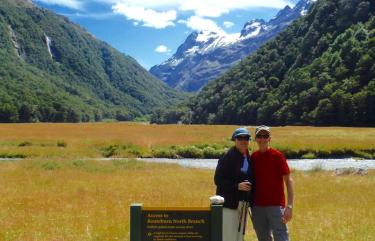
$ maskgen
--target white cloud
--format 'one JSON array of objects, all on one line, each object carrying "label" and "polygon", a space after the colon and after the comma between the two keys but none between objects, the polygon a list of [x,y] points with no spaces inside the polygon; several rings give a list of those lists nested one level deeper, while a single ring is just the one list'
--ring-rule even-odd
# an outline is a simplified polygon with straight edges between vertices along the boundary
[{"label": "white cloud", "polygon": [[[176,23],[185,24],[192,29],[197,30],[224,31],[213,21],[205,17],[219,17],[222,15],[234,10],[244,10],[256,7],[284,8],[286,4],[291,6],[295,5],[289,0],[230,0],[232,1],[224,0],[150,0],[95,0],[98,1],[110,3],[116,1],[116,4],[112,7],[115,12],[125,15],[128,19],[138,21],[143,23],[143,26],[158,28],[164,28],[168,26],[174,26],[177,15],[177,13],[183,12],[184,15],[191,11],[194,15],[187,20],[178,20]],[[226,28],[230,28],[232,26],[230,22],[225,22],[223,26]]]},{"label": "white cloud", "polygon": [[207,31],[216,32],[218,33],[223,31],[215,22],[209,19],[204,18],[197,16],[191,16],[187,21],[186,25],[190,28],[197,31]]},{"label": "white cloud", "polygon": [[68,17],[77,18],[82,18],[95,19],[99,20],[111,18],[112,17],[116,15],[112,12],[100,13],[83,13],[78,12],[74,13],[62,13],[60,14]]},{"label": "white cloud", "polygon": [[[230,12],[234,10],[244,10],[256,7],[261,7],[282,8],[286,5],[293,6],[292,0],[214,0],[129,0],[33,0],[51,4],[59,5],[75,9],[82,9],[84,5],[88,5],[94,2],[112,6],[113,13],[124,15],[128,19],[139,23],[139,25],[149,27],[160,29],[175,25],[177,16],[180,12],[183,16],[189,15],[193,15],[202,19],[206,17],[214,18]],[[213,24],[204,20],[205,28],[214,28]],[[179,23],[193,25],[196,19],[191,19],[190,23],[186,23],[182,20],[176,21]],[[224,27],[229,28],[230,23],[224,23]]]},{"label": "white cloud", "polygon": [[121,5],[125,5],[131,7],[139,7],[145,9],[151,9],[158,12],[167,12],[171,10],[178,11],[193,11],[195,15],[203,17],[218,17],[233,10],[242,9],[247,9],[255,7],[261,7],[282,8],[287,5],[294,6],[293,2],[290,0],[230,0],[232,1],[224,0],[149,0],[33,0],[36,1],[63,6],[75,9],[80,9],[84,4],[87,5],[93,2],[101,3],[114,6]]},{"label": "white cloud", "polygon": [[112,7],[112,8],[115,13],[121,14],[125,16],[130,20],[134,20],[139,22],[143,22],[143,26],[151,27],[159,29],[174,25],[173,21],[176,19],[176,11],[172,10],[161,12],[156,11],[152,9],[147,9],[143,7],[131,6],[126,3],[118,3]]},{"label": "white cloud", "polygon": [[187,0],[185,1],[180,1],[180,5],[179,9],[185,11],[193,11],[197,16],[206,17],[218,17],[224,14],[228,13],[233,10],[243,9],[247,9],[255,7],[260,7],[283,8],[287,4],[291,6],[295,5],[289,1],[291,0],[266,0],[268,1],[262,0],[230,0],[232,1],[224,0]]},{"label": "white cloud", "polygon": [[[156,28],[164,28],[170,26],[174,26],[178,11],[179,12],[192,12],[194,16],[185,22],[185,20],[178,20],[177,23],[184,24],[193,29],[217,30],[220,29],[214,21],[204,18],[207,17],[218,17],[231,11],[240,9],[244,10],[255,7],[263,7],[282,8],[288,4],[292,6],[291,0],[230,0],[232,1],[224,0],[150,0],[94,0],[97,1],[115,4],[111,7],[115,12],[126,16],[130,20],[134,20],[143,23],[142,25],[144,26]],[[229,22],[223,24],[227,28],[231,27]],[[198,26],[201,22],[203,26]]]},{"label": "white cloud", "polygon": [[134,27],[135,26],[138,26],[139,24],[139,22],[135,22],[137,21],[133,22]]},{"label": "white cloud", "polygon": [[179,7],[184,0],[137,0],[117,0],[117,3],[124,3],[132,6],[136,6],[153,9],[161,11],[165,10],[176,9]]},{"label": "white cloud", "polygon": [[235,23],[228,21],[224,21],[223,26],[226,28],[230,28],[235,25],[233,24]]},{"label": "white cloud", "polygon": [[180,19],[176,22],[178,23],[181,24],[185,24],[188,22],[185,20]]},{"label": "white cloud", "polygon": [[36,2],[42,2],[46,4],[53,5],[57,5],[79,10],[83,8],[83,2],[78,0],[36,0]]},{"label": "white cloud", "polygon": [[162,45],[158,46],[155,50],[155,52],[162,53],[170,53],[171,51],[169,48],[164,45]]},{"label": "white cloud", "polygon": [[[230,0],[232,1],[224,0],[156,0],[158,1],[152,0],[96,0],[94,1],[111,4],[124,3],[130,6],[135,6],[157,10],[164,10],[177,9],[191,11],[195,11],[196,15],[205,16],[217,15],[219,13],[225,13],[232,10],[237,9],[246,9],[254,7],[263,7],[282,8],[288,4],[293,7],[294,3],[290,0]],[[208,12],[204,11],[208,10]]]}]

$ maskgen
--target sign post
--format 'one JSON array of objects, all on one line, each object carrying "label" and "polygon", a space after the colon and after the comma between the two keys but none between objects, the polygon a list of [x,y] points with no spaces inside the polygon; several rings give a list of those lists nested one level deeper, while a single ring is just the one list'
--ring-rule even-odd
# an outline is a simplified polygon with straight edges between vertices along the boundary
[{"label": "sign post", "polygon": [[203,208],[192,208],[188,207],[184,208],[174,207],[144,207],[140,204],[132,204],[130,208],[130,241],[222,241],[222,216],[223,214],[221,205],[211,205],[211,207]]}]

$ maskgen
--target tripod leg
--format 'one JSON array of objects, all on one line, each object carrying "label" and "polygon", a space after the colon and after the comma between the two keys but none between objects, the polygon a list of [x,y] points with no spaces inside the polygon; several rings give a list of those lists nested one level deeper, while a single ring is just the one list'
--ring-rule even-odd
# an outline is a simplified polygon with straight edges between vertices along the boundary
[{"label": "tripod leg", "polygon": [[240,203],[241,207],[240,209],[241,209],[239,218],[238,233],[240,233],[242,221],[243,216],[244,204],[242,203]]},{"label": "tripod leg", "polygon": [[245,213],[244,222],[243,231],[243,235],[245,235],[247,223],[248,211],[249,204],[247,201],[245,205],[245,211],[244,209]]}]

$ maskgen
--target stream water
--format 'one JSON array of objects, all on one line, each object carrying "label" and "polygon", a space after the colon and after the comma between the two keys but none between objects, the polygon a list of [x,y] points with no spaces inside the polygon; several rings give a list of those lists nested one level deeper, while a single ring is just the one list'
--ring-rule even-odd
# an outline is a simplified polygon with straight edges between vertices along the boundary
[{"label": "stream water", "polygon": [[[291,168],[297,170],[309,170],[318,168],[325,170],[332,170],[344,168],[367,169],[375,169],[375,160],[371,159],[363,159],[345,158],[343,159],[289,159],[288,163]],[[136,158],[136,160],[153,163],[167,163],[178,164],[182,166],[187,167],[209,169],[215,169],[217,164],[218,159],[193,159],[183,158],[179,159],[159,158]],[[102,161],[117,160],[115,159],[122,160],[130,158],[97,158],[95,160]],[[23,160],[22,158],[0,158],[0,161],[16,161]]]},{"label": "stream water", "polygon": [[[361,160],[350,158],[344,159],[292,159],[288,160],[288,163],[291,168],[297,170],[309,170],[317,168],[320,168],[324,170],[334,170],[338,168],[353,168],[360,169],[358,168],[369,169],[375,169],[375,160]],[[173,163],[181,165],[187,167],[200,168],[211,169],[215,169],[217,164],[218,159],[178,159],[156,158],[137,158],[137,160],[148,162],[161,163]]]}]

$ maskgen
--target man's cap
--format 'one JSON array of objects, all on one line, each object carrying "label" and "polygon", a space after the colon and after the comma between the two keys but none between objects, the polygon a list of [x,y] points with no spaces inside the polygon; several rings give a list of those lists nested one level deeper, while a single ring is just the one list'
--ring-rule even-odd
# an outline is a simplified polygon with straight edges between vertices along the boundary
[{"label": "man's cap", "polygon": [[232,136],[232,140],[236,140],[234,139],[238,136],[247,136],[251,137],[251,135],[248,129],[244,127],[239,127],[241,128],[237,128],[233,133]]},{"label": "man's cap", "polygon": [[255,131],[255,135],[256,135],[261,131],[265,131],[269,133],[270,135],[271,131],[271,128],[267,126],[263,125],[256,127]]}]

